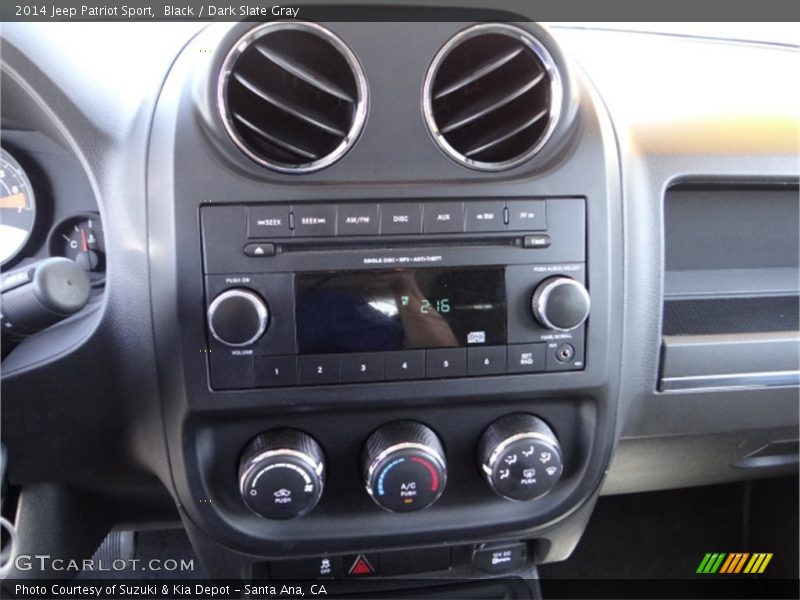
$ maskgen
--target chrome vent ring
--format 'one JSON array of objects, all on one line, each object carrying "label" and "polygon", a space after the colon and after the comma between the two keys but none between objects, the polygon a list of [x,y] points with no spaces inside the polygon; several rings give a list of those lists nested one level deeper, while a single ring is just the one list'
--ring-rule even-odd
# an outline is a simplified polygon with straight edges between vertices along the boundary
[{"label": "chrome vent ring", "polygon": [[552,56],[545,46],[529,32],[515,25],[499,23],[473,25],[455,35],[436,54],[425,77],[422,102],[425,121],[432,137],[445,154],[466,167],[484,171],[500,171],[516,167],[536,155],[551,137],[560,117],[563,97],[562,79]]},{"label": "chrome vent ring", "polygon": [[253,161],[274,171],[292,174],[310,173],[332,165],[348,152],[362,131],[367,116],[367,84],[363,69],[354,53],[341,39],[325,27],[309,22],[269,22],[254,28],[239,39],[224,59],[216,90],[218,110],[225,128],[233,143]]}]

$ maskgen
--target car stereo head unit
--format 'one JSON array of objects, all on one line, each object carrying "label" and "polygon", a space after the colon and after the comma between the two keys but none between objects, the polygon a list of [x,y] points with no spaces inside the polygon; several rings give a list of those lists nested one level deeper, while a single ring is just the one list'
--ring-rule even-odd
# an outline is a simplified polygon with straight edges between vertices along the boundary
[{"label": "car stereo head unit", "polygon": [[584,200],[579,198],[452,202],[204,206],[200,212],[203,232],[210,384],[213,389],[295,386],[498,375],[583,369],[585,323],[591,307],[585,277]]}]

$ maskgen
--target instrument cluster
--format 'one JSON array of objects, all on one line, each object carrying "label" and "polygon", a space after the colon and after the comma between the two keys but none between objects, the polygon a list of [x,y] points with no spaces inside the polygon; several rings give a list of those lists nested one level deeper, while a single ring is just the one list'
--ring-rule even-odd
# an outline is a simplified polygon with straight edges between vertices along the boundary
[{"label": "instrument cluster", "polygon": [[77,161],[45,136],[33,132],[3,131],[4,146],[0,150],[0,264],[4,273],[50,257],[62,257],[74,261],[86,273],[94,287],[102,286],[106,278],[105,239],[101,218],[87,181]]}]

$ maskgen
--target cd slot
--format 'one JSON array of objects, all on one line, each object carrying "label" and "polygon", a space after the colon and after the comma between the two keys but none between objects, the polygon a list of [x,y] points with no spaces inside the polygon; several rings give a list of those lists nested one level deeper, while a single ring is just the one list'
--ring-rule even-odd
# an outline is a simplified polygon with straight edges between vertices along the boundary
[{"label": "cd slot", "polygon": [[523,248],[526,236],[501,234],[483,234],[479,236],[464,235],[432,236],[422,239],[418,236],[414,237],[399,237],[395,238],[375,237],[354,239],[350,238],[300,239],[285,240],[276,245],[277,252],[288,253],[311,252],[329,252],[333,249],[340,250],[373,250],[410,248],[417,249],[430,248],[451,247],[456,243],[462,247],[500,247]]}]

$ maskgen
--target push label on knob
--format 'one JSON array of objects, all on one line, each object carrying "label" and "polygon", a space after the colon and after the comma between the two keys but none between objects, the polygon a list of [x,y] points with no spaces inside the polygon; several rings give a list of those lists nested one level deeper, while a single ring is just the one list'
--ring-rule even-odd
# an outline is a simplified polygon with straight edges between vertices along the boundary
[{"label": "push label on knob", "polygon": [[508,415],[491,424],[483,434],[479,443],[479,455],[481,459],[481,469],[488,483],[497,494],[507,499],[519,501],[533,500],[549,492],[560,479],[563,469],[562,457],[559,443],[550,427],[540,419],[532,415],[524,414]]},{"label": "push label on knob", "polygon": [[541,496],[551,489],[560,476],[562,469],[560,454],[550,444],[533,439],[526,439],[509,445],[496,463],[492,473],[492,478],[496,491],[506,497],[518,500],[530,500]]},{"label": "push label on knob", "polygon": [[304,515],[314,508],[321,496],[324,483],[324,465],[321,448],[313,439],[301,432],[293,430],[274,430],[261,435],[251,442],[246,450],[240,465],[240,491],[244,502],[250,510],[263,517],[273,519],[289,519]]},{"label": "push label on knob", "polygon": [[427,427],[419,423],[408,421],[400,421],[386,424],[371,434],[366,443],[363,466],[363,470],[367,492],[380,507],[392,512],[409,512],[421,510],[431,505],[440,497],[446,482],[446,471],[443,448],[435,433]]},{"label": "push label on knob", "polygon": [[432,462],[429,458],[411,453],[407,456],[401,456],[392,460],[378,471],[375,493],[381,505],[397,512],[407,512],[421,509],[429,505],[439,497],[442,485],[442,478],[440,474],[440,468]]}]

